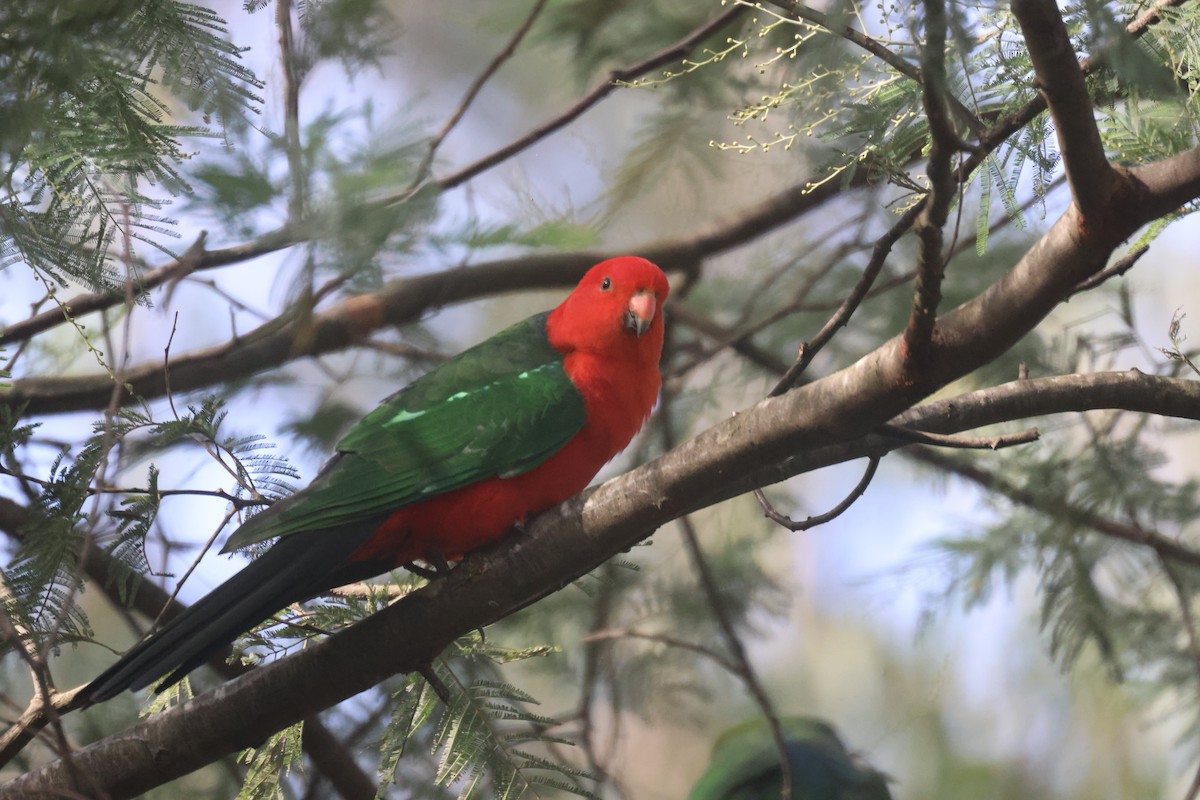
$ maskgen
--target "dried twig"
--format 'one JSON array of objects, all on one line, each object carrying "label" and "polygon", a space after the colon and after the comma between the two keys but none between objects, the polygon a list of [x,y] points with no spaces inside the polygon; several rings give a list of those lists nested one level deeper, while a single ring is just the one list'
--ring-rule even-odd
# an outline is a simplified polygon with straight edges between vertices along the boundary
[{"label": "dried twig", "polygon": [[753,494],[767,518],[793,532],[805,531],[833,520],[851,507],[865,492],[874,477],[881,459],[879,456],[871,456],[868,461],[868,465],[857,485],[839,504],[827,512],[807,518],[799,522],[777,511],[766,497],[762,489],[755,489]]}]

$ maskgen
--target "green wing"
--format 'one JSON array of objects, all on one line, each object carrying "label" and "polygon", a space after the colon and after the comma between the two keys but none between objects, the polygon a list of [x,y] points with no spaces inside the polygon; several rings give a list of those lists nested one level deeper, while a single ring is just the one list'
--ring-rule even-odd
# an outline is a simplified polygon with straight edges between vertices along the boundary
[{"label": "green wing", "polygon": [[561,356],[549,343],[545,333],[545,313],[517,324],[448,361],[392,396],[359,422],[339,441],[337,454],[309,487],[249,520],[228,540],[226,551],[281,535],[381,518],[399,508],[425,498],[494,477],[512,477],[534,468],[563,447],[585,425],[585,404],[563,369]]}]

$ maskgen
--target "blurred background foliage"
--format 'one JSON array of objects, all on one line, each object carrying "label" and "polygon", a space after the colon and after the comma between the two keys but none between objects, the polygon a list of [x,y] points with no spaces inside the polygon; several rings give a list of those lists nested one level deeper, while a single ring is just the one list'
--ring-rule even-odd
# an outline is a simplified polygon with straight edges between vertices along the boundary
[{"label": "blurred background foliage", "polygon": [[[921,4],[751,7],[660,68],[633,78],[578,120],[465,182],[455,172],[557,115],[582,95],[737,7],[677,0],[411,3],[394,0],[311,0],[284,7],[295,41],[281,61],[276,3],[55,0],[0,9],[0,163],[6,183],[0,210],[0,323],[12,325],[84,289],[117,293],[125,301],[0,350],[12,379],[106,373],[118,384],[135,365],[218,346],[398,279],[529,253],[636,250],[704,231],[791,187],[845,186],[794,222],[678,274],[661,414],[606,476],[640,462],[761,398],[858,279],[877,239],[923,194],[926,129],[919,85],[896,64],[917,64]],[[1195,567],[1103,533],[1103,523],[1193,541],[1197,501],[1194,426],[1101,412],[1038,421],[1042,442],[1002,453],[908,451],[888,457],[864,499],[832,524],[801,534],[768,523],[752,499],[740,497],[691,518],[728,617],[779,716],[819,718],[835,728],[847,756],[887,775],[895,798],[1181,798],[1200,745],[1200,686],[1192,611],[1200,585]],[[42,415],[0,404],[1,492],[28,507],[50,534],[6,538],[5,611],[51,661],[59,689],[85,681],[147,623],[118,604],[144,578],[195,598],[239,563],[196,555],[242,508],[227,497],[156,496],[159,487],[218,487],[240,499],[248,482],[275,497],[310,479],[348,422],[432,364],[562,295],[495,291],[339,351],[124,410]],[[721,732],[763,714],[729,665],[730,652],[678,525],[573,585],[453,648],[424,676],[397,677],[321,717],[386,796],[428,798],[569,792],[642,799],[687,797]],[[1146,232],[1155,249],[1130,273],[1072,301],[1016,346],[945,394],[1035,375],[1114,368],[1186,375],[1188,298],[1196,295],[1195,220],[1172,218]],[[1137,40],[1124,32],[1140,5],[1090,2],[1063,9],[1080,53],[1104,64],[1090,75],[1104,142],[1115,162],[1139,165],[1197,144],[1196,3],[1167,7]],[[1039,116],[982,159],[953,211],[945,308],[974,296],[1006,271],[1068,203],[1051,124]],[[964,135],[977,134],[1034,99],[1028,58],[1006,6],[951,5],[948,88],[961,104]],[[292,731],[148,796],[327,797],[335,792]],[[810,369],[821,376],[852,362],[906,325],[913,244],[901,239],[868,300]],[[327,598],[246,638],[248,661],[293,649],[386,603],[384,594]],[[797,519],[835,506],[862,473],[854,463],[769,488],[768,498]],[[143,698],[124,697],[66,721],[72,743],[92,741],[132,721]],[[192,245],[247,250],[150,293],[140,282]],[[438,131],[533,12],[530,30],[444,139]],[[0,685],[14,717],[33,693],[25,663],[9,649]],[[96,545],[112,555],[120,575],[108,586],[80,581],[79,549]],[[893,56],[893,63],[821,28],[819,19],[865,32]],[[6,768],[22,770],[53,755],[41,741]],[[203,670],[191,679],[197,691],[216,680]],[[397,592],[418,579],[394,575]]]}]

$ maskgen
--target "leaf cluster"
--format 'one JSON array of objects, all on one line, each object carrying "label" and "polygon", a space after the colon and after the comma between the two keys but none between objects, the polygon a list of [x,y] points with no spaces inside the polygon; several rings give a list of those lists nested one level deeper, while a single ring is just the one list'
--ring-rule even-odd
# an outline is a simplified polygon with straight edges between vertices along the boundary
[{"label": "leaf cluster", "polygon": [[538,702],[531,694],[499,678],[499,664],[544,656],[553,650],[546,647],[512,650],[487,645],[476,635],[458,641],[422,675],[411,675],[393,695],[393,711],[381,743],[380,798],[396,775],[410,742],[422,739],[425,731],[432,732],[426,747],[437,757],[433,783],[465,800],[472,797],[521,798],[548,788],[580,797],[596,797],[588,788],[596,777],[560,758],[555,749],[574,746],[571,741],[549,732],[560,724],[555,719],[528,710]]},{"label": "leaf cluster", "polygon": [[[1174,483],[1156,474],[1164,462],[1163,452],[1148,445],[1137,429],[1082,439],[1073,446],[1029,452],[1020,450],[987,461],[999,517],[990,525],[971,535],[944,539],[937,544],[956,568],[948,592],[971,606],[985,601],[996,584],[1012,584],[1028,570],[1038,575],[1042,626],[1047,633],[1050,653],[1067,669],[1087,655],[1102,662],[1116,681],[1134,677],[1155,693],[1195,693],[1197,631],[1191,610],[1199,588],[1196,565],[1167,551],[1141,545],[1138,538],[1159,536],[1190,549],[1195,541],[1194,521],[1200,512],[1200,487],[1192,480]],[[1066,431],[1055,436],[1065,442]]]},{"label": "leaf cluster", "polygon": [[171,0],[90,2],[86,0],[56,0],[44,3],[8,4],[0,14],[0,74],[5,75],[1,111],[7,122],[0,137],[0,174],[4,175],[0,209],[0,269],[20,262],[37,272],[50,290],[73,279],[95,290],[118,290],[123,279],[113,266],[112,245],[116,239],[143,241],[166,251],[173,221],[160,213],[166,201],[142,188],[152,183],[171,196],[188,188],[179,166],[188,156],[184,140],[214,134],[208,127],[175,123],[172,101],[179,100],[205,119],[227,126],[245,125],[245,113],[254,109],[262,83],[239,62],[240,49],[230,43],[224,20],[206,7]]}]

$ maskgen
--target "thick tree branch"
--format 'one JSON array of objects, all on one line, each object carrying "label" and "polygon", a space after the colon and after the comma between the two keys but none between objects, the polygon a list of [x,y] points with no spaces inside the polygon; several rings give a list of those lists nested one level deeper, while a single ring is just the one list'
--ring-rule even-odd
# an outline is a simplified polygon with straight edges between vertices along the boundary
[{"label": "thick tree branch", "polygon": [[[75,763],[98,778],[114,798],[132,796],[266,737],[272,732],[364,690],[395,673],[416,670],[458,636],[487,625],[563,587],[674,518],[754,488],[764,479],[778,480],[821,466],[896,448],[897,441],[861,434],[864,425],[878,424],[855,403],[813,402],[855,391],[847,381],[834,376],[766,401],[720,424],[656,460],[536,518],[521,536],[511,537],[471,558],[446,578],[420,590],[358,624],[295,655],[253,670],[247,675],[75,753]],[[1200,420],[1200,383],[1131,372],[1024,380],[912,409],[892,423],[945,434],[1037,415],[1102,408],[1117,408]],[[36,792],[61,790],[70,784],[62,763],[55,763],[0,786],[0,798],[25,798]],[[792,454],[769,471],[753,467],[780,453]]]},{"label": "thick tree branch", "polygon": [[922,48],[922,100],[929,126],[930,149],[927,173],[929,189],[914,224],[918,245],[916,275],[911,313],[904,335],[904,353],[908,381],[915,383],[924,380],[942,294],[941,288],[945,270],[945,256],[943,252],[943,232],[954,197],[956,182],[952,172],[952,161],[957,149],[958,137],[951,124],[948,113],[945,60],[946,12],[943,0],[926,0],[926,40]]},{"label": "thick tree branch", "polygon": [[1097,226],[1106,224],[1105,213],[1111,211],[1109,202],[1115,181],[1114,172],[1105,154],[1081,66],[1078,61],[1061,15],[1054,0],[1013,0],[1012,9],[1022,29],[1037,78],[1037,84],[1055,121],[1055,127],[1072,195],[1086,225]]}]

